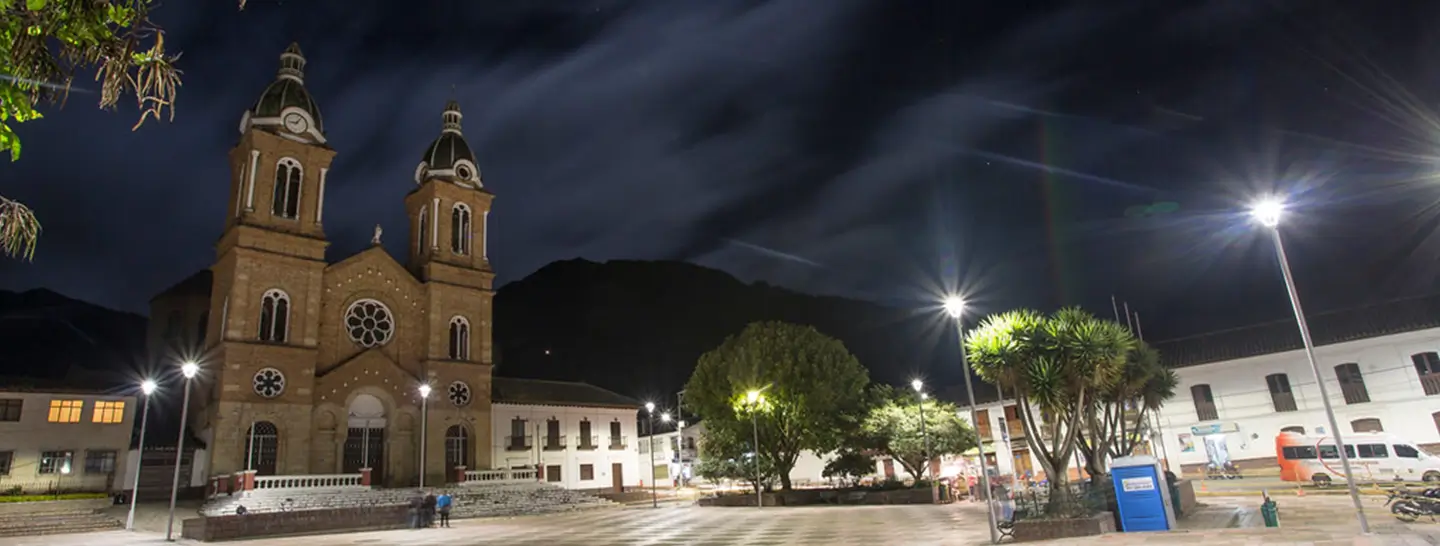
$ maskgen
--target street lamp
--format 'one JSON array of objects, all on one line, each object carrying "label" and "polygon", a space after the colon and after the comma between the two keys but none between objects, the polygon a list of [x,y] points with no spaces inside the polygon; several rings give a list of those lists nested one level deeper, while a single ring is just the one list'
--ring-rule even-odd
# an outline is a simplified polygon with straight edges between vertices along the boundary
[{"label": "street lamp", "polygon": [[647,442],[648,460],[647,465],[650,467],[652,499],[652,508],[658,508],[658,501],[656,491],[656,480],[654,460],[654,439],[655,431],[654,414],[655,404],[652,402],[648,402],[644,405],[647,412],[647,421],[648,429]]},{"label": "street lamp", "polygon": [[911,385],[917,394],[918,404],[919,409],[924,447],[923,455],[925,467],[920,470],[922,476],[928,471],[930,464],[930,454],[931,452],[923,403],[927,396],[923,391],[923,382],[919,378],[912,380]]},{"label": "street lamp", "polygon": [[139,436],[139,441],[135,466],[135,474],[132,480],[132,489],[128,514],[126,524],[126,530],[133,530],[138,491],[139,477],[142,465],[145,434],[148,421],[148,409],[152,395],[158,386],[155,381],[146,379],[140,384],[140,388],[145,397],[142,409],[142,421]]},{"label": "street lamp", "polygon": [[747,406],[751,414],[753,435],[752,455],[754,460],[755,472],[755,481],[757,504],[757,508],[763,508],[763,502],[762,487],[760,481],[762,472],[760,464],[759,445],[757,413],[760,404],[763,400],[762,394],[760,390],[751,390],[747,392],[746,398]]},{"label": "street lamp", "polygon": [[1307,358],[1315,378],[1327,419],[1336,441],[1337,450],[1350,494],[1355,507],[1362,533],[1369,534],[1369,527],[1353,476],[1351,465],[1344,448],[1345,443],[1331,404],[1325,382],[1315,357],[1313,344],[1278,227],[1286,206],[1282,200],[1272,197],[1255,202],[1252,206],[1250,213],[1256,221],[1269,230],[1276,252],[1289,297],[1302,339]]},{"label": "street lamp", "polygon": [[419,488],[423,489],[424,485],[426,461],[426,449],[428,421],[428,398],[432,390],[429,384],[421,384],[418,389],[421,397],[422,415],[422,424],[420,454],[419,477]]},{"label": "street lamp", "polygon": [[193,361],[185,361],[180,368],[185,381],[182,403],[182,412],[177,443],[167,526],[166,541],[173,541],[173,526],[181,467],[181,460],[188,417],[188,409],[191,387],[194,377],[199,373],[199,365]]},{"label": "street lamp", "polygon": [[988,466],[986,461],[982,439],[978,436],[979,422],[974,391],[964,341],[963,322],[962,318],[965,305],[964,299],[957,295],[953,295],[946,298],[943,302],[943,307],[946,314],[955,321],[960,357],[965,384],[970,405],[970,419],[977,432],[977,449],[979,456],[981,476],[979,481],[987,507],[990,537],[992,543],[999,543],[998,529],[997,525],[988,473]]}]

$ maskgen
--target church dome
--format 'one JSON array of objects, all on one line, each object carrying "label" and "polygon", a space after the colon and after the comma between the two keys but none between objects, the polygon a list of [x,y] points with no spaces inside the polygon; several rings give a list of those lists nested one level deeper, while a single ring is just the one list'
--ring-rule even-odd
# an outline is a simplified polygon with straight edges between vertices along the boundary
[{"label": "church dome", "polygon": [[439,178],[480,186],[480,175],[476,165],[475,155],[463,135],[461,129],[462,116],[458,102],[449,101],[442,116],[443,123],[441,135],[426,148],[416,172],[416,180],[417,184],[431,178]]},{"label": "church dome", "polygon": [[242,132],[252,126],[272,126],[285,129],[297,134],[311,133],[323,143],[323,120],[318,106],[304,85],[304,69],[306,61],[298,45],[293,43],[280,55],[280,68],[275,79],[264,91],[251,109],[247,112],[241,128]]}]

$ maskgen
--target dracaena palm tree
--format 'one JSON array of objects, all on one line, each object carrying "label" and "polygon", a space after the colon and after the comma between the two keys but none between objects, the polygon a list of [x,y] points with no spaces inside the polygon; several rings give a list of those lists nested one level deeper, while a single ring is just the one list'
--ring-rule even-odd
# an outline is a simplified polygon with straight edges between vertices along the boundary
[{"label": "dracaena palm tree", "polygon": [[1098,396],[1101,388],[1117,380],[1135,340],[1128,330],[1114,322],[1102,320],[1078,308],[1064,308],[1048,316],[1028,309],[1010,311],[987,317],[967,335],[965,344],[978,376],[1016,395],[1018,415],[1025,431],[1025,441],[1040,462],[1053,491],[1063,491],[1068,479],[1066,475],[1090,401]]},{"label": "dracaena palm tree", "polygon": [[1094,475],[1108,473],[1108,461],[1113,458],[1132,455],[1149,429],[1149,416],[1173,396],[1178,380],[1173,371],[1164,368],[1160,363],[1158,351],[1138,340],[1127,354],[1120,372],[1108,383],[1102,386],[1088,409],[1077,447],[1086,458],[1086,471]]}]

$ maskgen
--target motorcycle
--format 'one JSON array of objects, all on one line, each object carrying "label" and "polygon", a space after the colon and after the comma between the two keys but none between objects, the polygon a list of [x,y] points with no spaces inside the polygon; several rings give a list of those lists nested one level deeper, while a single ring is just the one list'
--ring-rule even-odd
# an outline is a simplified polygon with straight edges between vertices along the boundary
[{"label": "motorcycle", "polygon": [[1431,488],[1417,494],[1404,489],[1395,489],[1390,491],[1385,504],[1389,507],[1394,517],[1405,522],[1413,522],[1423,516],[1428,516],[1434,523],[1436,515],[1440,515],[1440,488]]}]

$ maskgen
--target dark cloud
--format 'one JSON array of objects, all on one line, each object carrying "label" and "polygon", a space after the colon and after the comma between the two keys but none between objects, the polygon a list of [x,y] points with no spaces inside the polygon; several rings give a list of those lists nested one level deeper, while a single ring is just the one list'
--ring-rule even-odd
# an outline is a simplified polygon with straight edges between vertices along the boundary
[{"label": "dark cloud", "polygon": [[[226,156],[241,115],[273,77],[279,50],[298,40],[309,59],[306,83],[322,108],[331,145],[340,152],[328,179],[325,219],[333,258],[364,248],[374,224],[384,224],[392,251],[407,231],[401,207],[421,151],[438,132],[440,108],[449,97],[459,99],[487,187],[497,193],[490,242],[502,281],[516,279],[556,258],[681,258],[805,290],[903,301],[955,282],[985,290],[995,306],[1104,302],[1112,291],[1131,290],[1154,305],[1195,305],[1193,294],[1270,284],[1264,255],[1224,249],[1247,243],[1225,240],[1178,258],[1171,250],[1198,246],[1194,233],[1217,234],[1213,194],[1216,166],[1257,165],[1256,139],[1236,139],[1257,124],[1297,121],[1303,131],[1308,110],[1328,108],[1319,65],[1295,63],[1310,44],[1334,44],[1305,32],[1334,27],[1334,11],[1320,3],[1267,2],[1085,3],[1075,6],[1005,8],[948,1],[776,0],[772,1],[286,2],[251,0],[243,13],[226,1],[167,3],[157,15],[184,56],[185,82],[175,122],[128,132],[134,108],[96,112],[82,93],[41,122],[21,126],[27,155],[3,172],[3,191],[34,206],[47,228],[35,264],[0,263],[0,286],[42,286],[140,312],[148,295],[211,262],[229,186]],[[1127,221],[1124,209],[1158,199],[1183,199],[1181,217]],[[1219,272],[1169,287],[1152,279],[1203,270]],[[1367,12],[1366,23],[1392,24]]]}]

